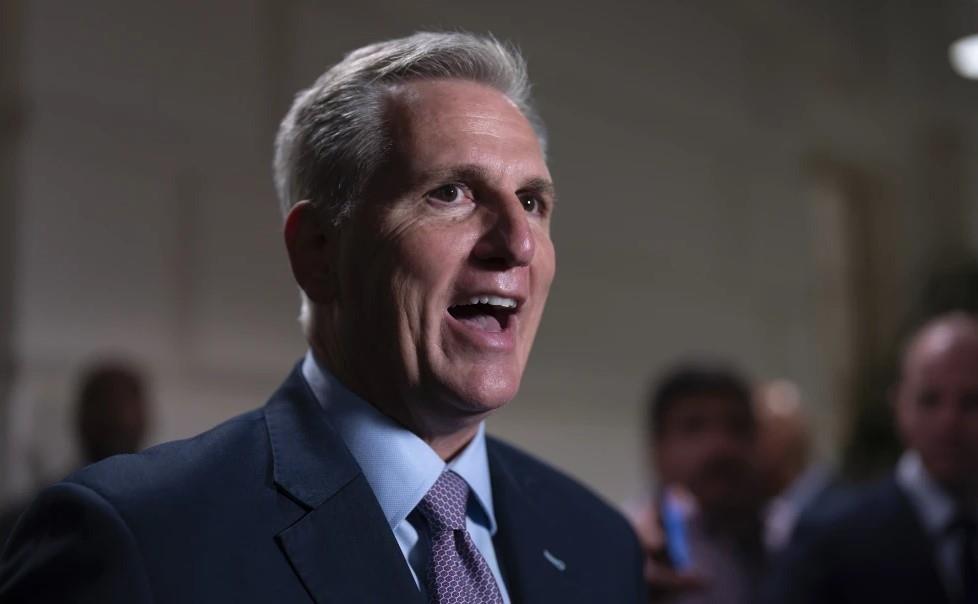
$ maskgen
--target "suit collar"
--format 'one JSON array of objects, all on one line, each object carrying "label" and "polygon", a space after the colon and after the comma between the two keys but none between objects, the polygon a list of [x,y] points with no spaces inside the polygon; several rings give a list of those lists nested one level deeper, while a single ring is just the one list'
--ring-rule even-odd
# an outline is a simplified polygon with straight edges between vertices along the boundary
[{"label": "suit collar", "polygon": [[[297,366],[267,404],[265,414],[272,454],[272,477],[276,486],[307,509],[308,513],[276,535],[276,540],[312,599],[319,604],[383,602],[424,603],[383,512],[358,465],[323,412]],[[573,537],[552,524],[546,511],[537,508],[540,486],[532,473],[517,472],[492,438],[486,440],[495,513],[499,528],[494,540],[513,604],[524,602],[560,602],[568,604],[587,601],[584,561],[574,559]]]},{"label": "suit collar", "polygon": [[874,508],[876,515],[888,515],[893,527],[901,527],[887,534],[885,550],[902,552],[900,559],[901,567],[897,575],[912,578],[916,590],[927,591],[927,597],[920,601],[937,602],[949,602],[950,598],[934,553],[934,541],[928,536],[927,529],[911,498],[900,484],[895,473],[883,481],[880,491],[880,500]]},{"label": "suit collar", "polygon": [[480,425],[476,436],[450,464],[446,464],[427,443],[348,389],[308,351],[302,363],[301,373],[310,391],[328,415],[328,420],[350,452],[370,485],[384,512],[391,530],[395,529],[415,508],[446,468],[454,470],[468,483],[481,513],[472,517],[495,534],[495,522],[490,478],[485,443],[484,425]]},{"label": "suit collar", "polygon": [[931,539],[940,539],[944,537],[958,513],[964,509],[942,486],[935,481],[926,468],[919,454],[915,451],[906,451],[896,466],[895,479],[898,485],[902,488],[917,512],[924,528]]},{"label": "suit collar", "polygon": [[364,477],[360,474],[335,494],[275,537],[296,574],[314,601],[320,604],[364,604],[378,602],[396,602],[408,604],[423,604],[423,599],[404,558]]},{"label": "suit collar", "polygon": [[491,477],[499,532],[494,539],[503,572],[513,602],[559,602],[568,604],[587,601],[586,581],[579,574],[587,571],[584,562],[573,557],[576,550],[569,541],[573,536],[553,524],[548,514],[537,507],[539,485],[532,473],[517,472],[501,453],[498,443],[490,438],[488,444]]},{"label": "suit collar", "polygon": [[360,474],[360,469],[318,405],[301,373],[300,366],[296,366],[265,407],[265,416],[273,462],[273,479],[275,484],[307,508],[317,507]]},{"label": "suit collar", "polygon": [[273,482],[284,494],[306,508],[306,514],[280,532],[275,538],[298,578],[316,603],[324,604],[383,602],[423,603],[422,599],[408,567],[375,497],[356,462],[331,425],[306,384],[298,365],[265,407],[265,419],[271,446]]}]

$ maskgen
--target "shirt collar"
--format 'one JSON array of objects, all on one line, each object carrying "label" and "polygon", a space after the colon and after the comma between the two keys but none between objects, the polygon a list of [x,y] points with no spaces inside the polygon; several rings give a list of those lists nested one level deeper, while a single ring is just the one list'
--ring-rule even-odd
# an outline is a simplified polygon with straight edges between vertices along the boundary
[{"label": "shirt collar", "polygon": [[920,456],[916,451],[908,450],[902,456],[897,465],[896,474],[897,483],[904,489],[917,510],[927,533],[932,536],[939,537],[945,532],[953,519],[956,508],[955,502],[949,494],[932,478],[924,465]]},{"label": "shirt collar", "polygon": [[492,536],[496,530],[484,427],[481,422],[474,439],[447,465],[427,443],[346,388],[325,368],[320,365],[309,350],[302,364],[302,373],[320,404],[328,414],[332,423],[360,466],[378,501],[392,530],[410,514],[446,468],[453,470],[467,482],[483,514],[476,514],[474,520],[479,521],[484,517]]},{"label": "shirt collar", "polygon": [[832,482],[833,471],[826,463],[816,462],[809,465],[788,487],[783,494],[774,499],[786,501],[800,509],[808,502],[812,500]]}]

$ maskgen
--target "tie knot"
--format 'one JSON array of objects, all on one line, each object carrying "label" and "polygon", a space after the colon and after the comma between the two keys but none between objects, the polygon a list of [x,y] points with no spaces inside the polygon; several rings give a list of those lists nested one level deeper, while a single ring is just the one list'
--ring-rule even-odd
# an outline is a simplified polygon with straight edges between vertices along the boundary
[{"label": "tie knot", "polygon": [[432,532],[436,533],[446,530],[454,530],[465,529],[465,517],[469,491],[469,487],[463,478],[451,470],[445,470],[419,504],[418,508],[431,525]]}]

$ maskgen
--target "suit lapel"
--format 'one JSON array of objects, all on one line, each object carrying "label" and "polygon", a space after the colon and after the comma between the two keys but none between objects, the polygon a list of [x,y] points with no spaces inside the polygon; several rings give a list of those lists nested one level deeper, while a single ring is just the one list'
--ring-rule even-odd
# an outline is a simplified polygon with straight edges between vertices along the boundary
[{"label": "suit lapel", "polygon": [[536,508],[533,495],[534,483],[532,478],[513,471],[497,453],[491,441],[487,441],[493,494],[493,502],[498,528],[494,544],[513,604],[552,602],[570,603],[586,601],[587,597],[579,573],[585,570],[568,557],[573,553],[570,547],[565,545],[570,536],[560,532],[549,520],[546,514]]},{"label": "suit lapel", "polygon": [[327,420],[297,367],[266,406],[265,413],[273,460],[273,482],[284,494],[307,510],[305,515],[277,535],[276,540],[302,584],[316,603],[423,602],[406,562],[373,493],[352,456]]},{"label": "suit lapel", "polygon": [[893,542],[890,546],[891,550],[905,552],[902,558],[903,566],[900,573],[904,578],[915,577],[911,582],[922,600],[935,603],[950,602],[950,597],[938,570],[934,547],[916,510],[906,494],[894,479],[889,479],[887,486],[887,499],[893,502],[894,525],[906,528],[892,533]]},{"label": "suit lapel", "polygon": [[342,489],[279,535],[278,540],[300,580],[317,603],[423,602],[402,554],[392,534],[367,482],[361,474]]}]

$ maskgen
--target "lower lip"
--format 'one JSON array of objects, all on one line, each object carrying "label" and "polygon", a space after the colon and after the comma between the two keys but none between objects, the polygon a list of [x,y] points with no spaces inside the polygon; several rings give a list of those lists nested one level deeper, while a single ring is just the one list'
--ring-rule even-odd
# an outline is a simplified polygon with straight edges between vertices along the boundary
[{"label": "lower lip", "polygon": [[515,314],[510,316],[504,329],[499,332],[488,332],[470,325],[457,319],[446,311],[447,322],[455,333],[459,334],[470,344],[479,349],[494,352],[511,352],[515,347],[515,335],[518,318]]}]

